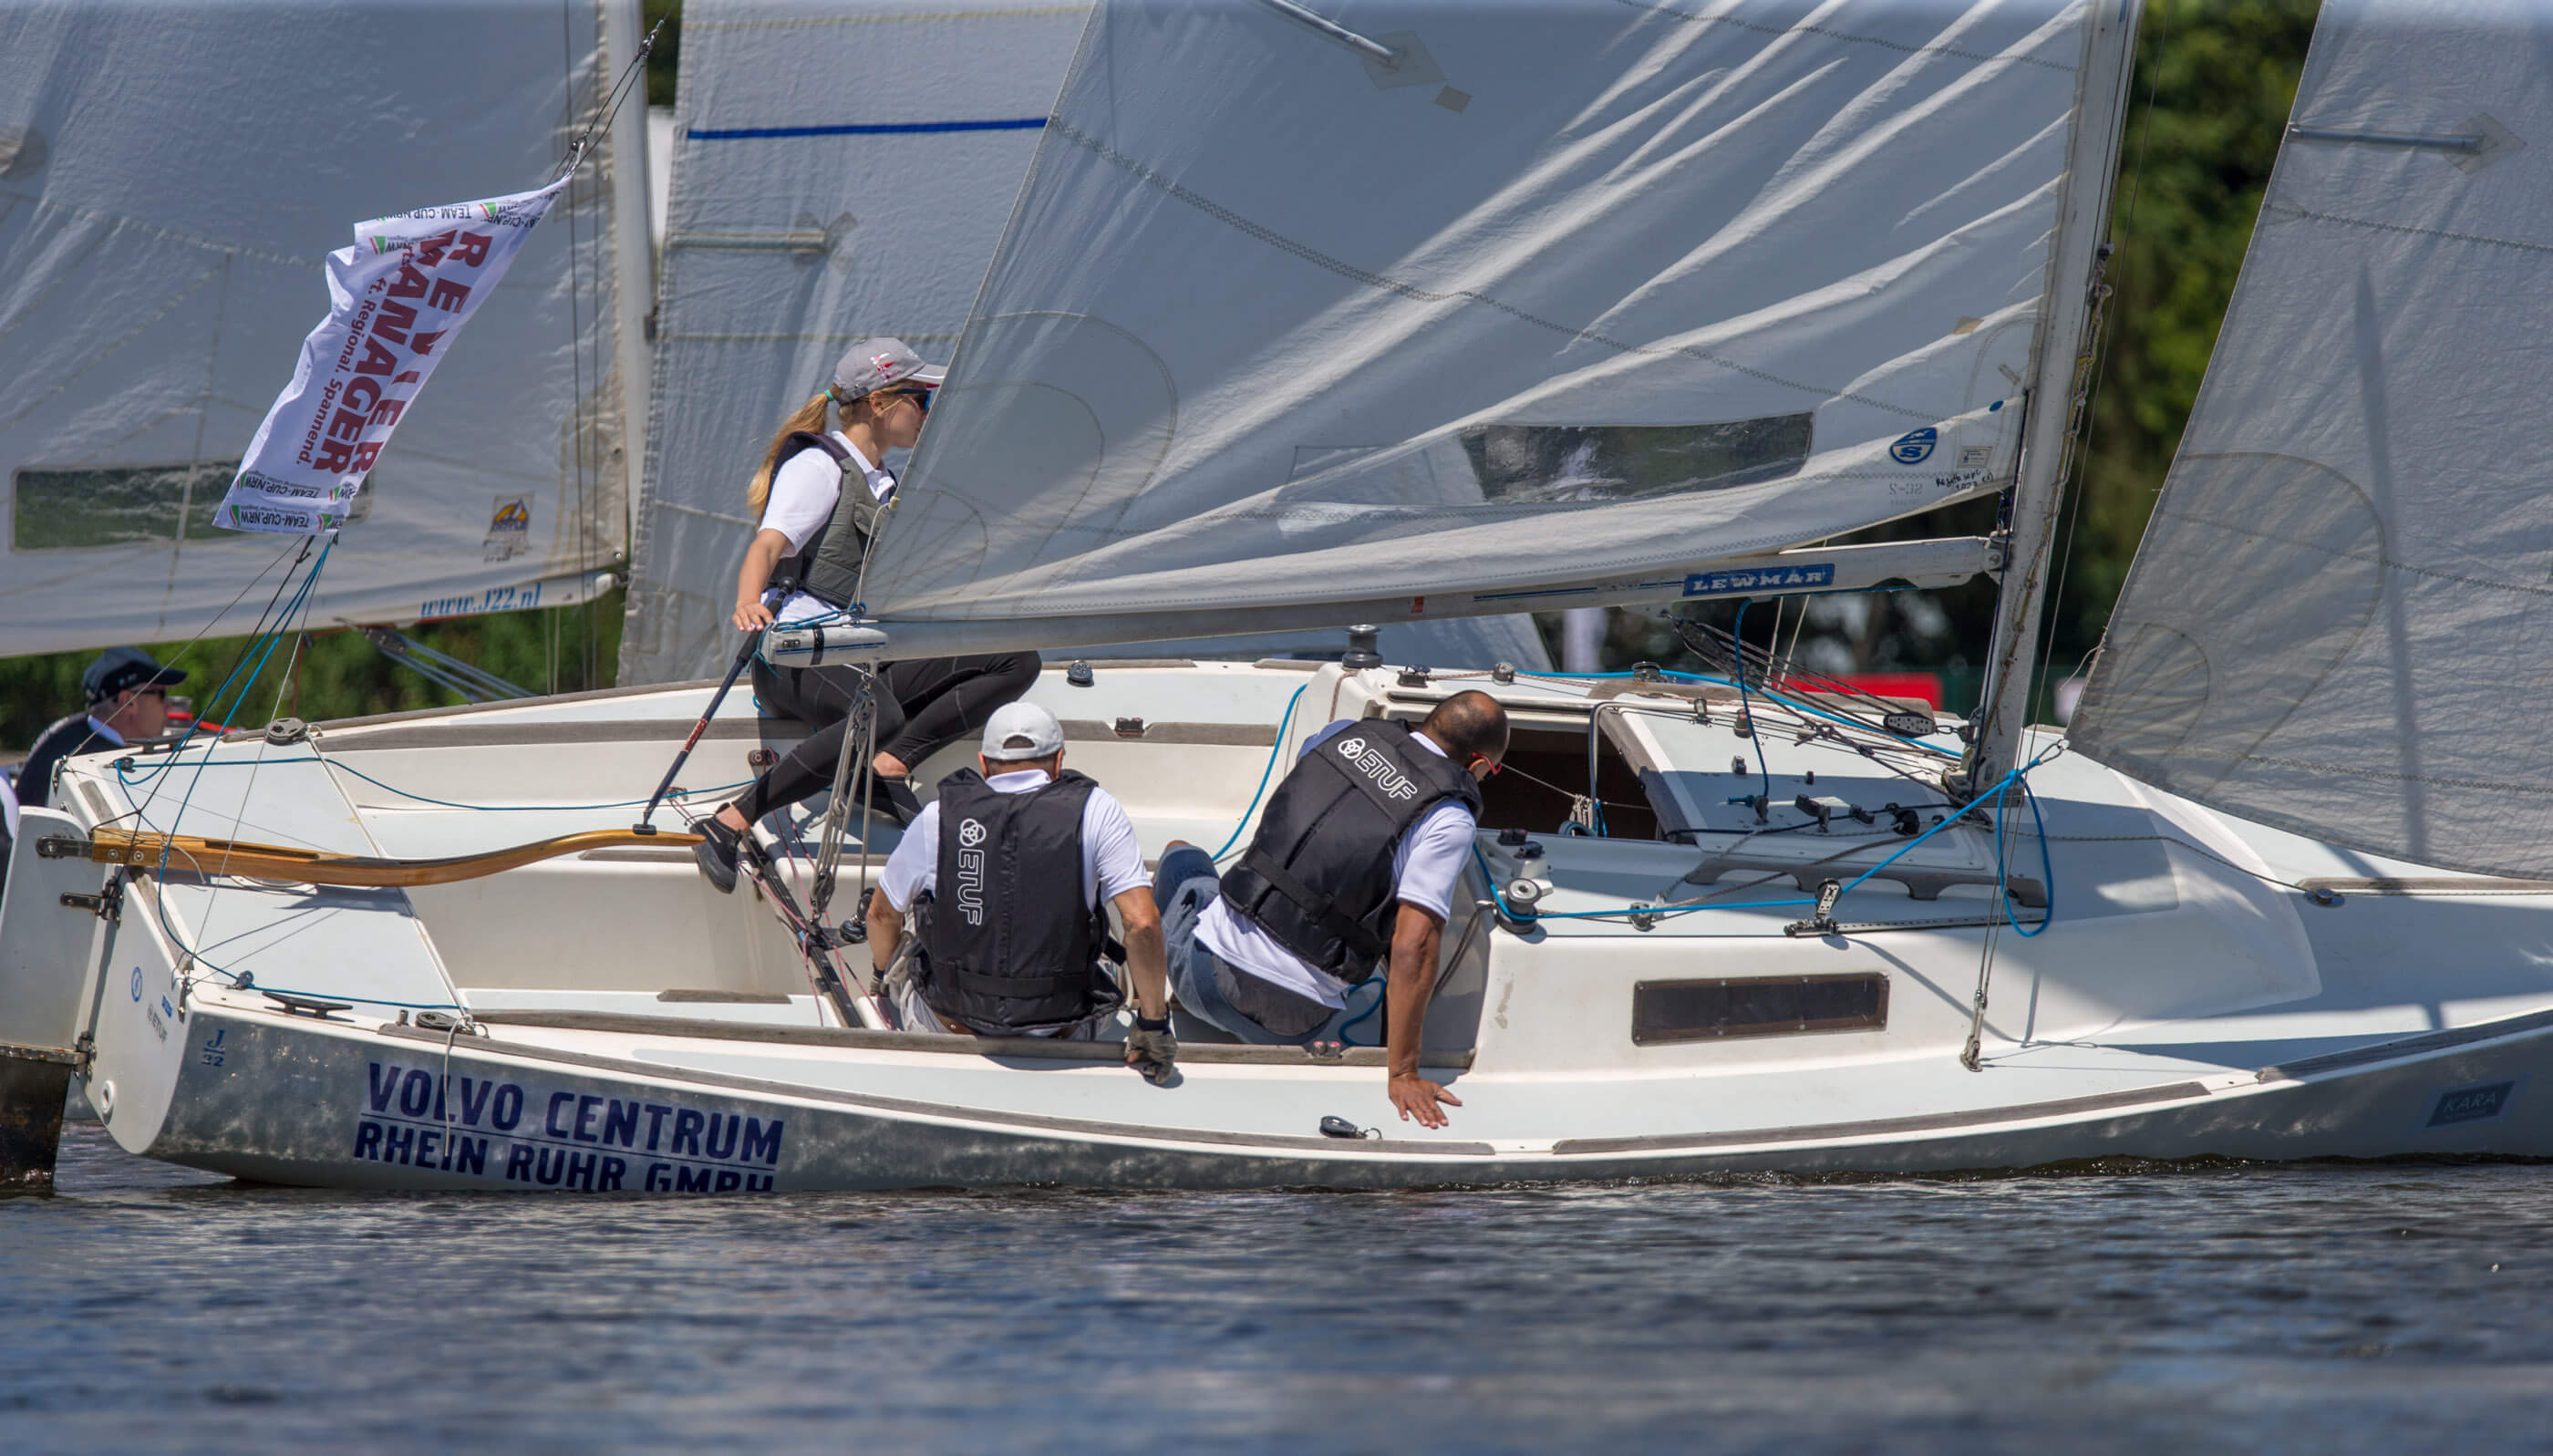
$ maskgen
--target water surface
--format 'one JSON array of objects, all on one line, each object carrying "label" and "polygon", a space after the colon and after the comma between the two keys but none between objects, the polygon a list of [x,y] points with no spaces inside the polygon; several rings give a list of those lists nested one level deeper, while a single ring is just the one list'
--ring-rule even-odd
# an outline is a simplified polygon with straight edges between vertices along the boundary
[{"label": "water surface", "polygon": [[836,1193],[687,1202],[521,1194],[345,1194],[254,1187],[125,1157],[93,1123],[70,1127],[56,1196],[0,1200],[0,1449],[29,1450],[605,1447],[1058,1451],[1211,1442],[1213,1449],[1905,1451],[2540,1449],[2553,1442],[2553,1168],[2498,1165],[2252,1166],[1983,1179],[1621,1185],[1375,1194]]}]

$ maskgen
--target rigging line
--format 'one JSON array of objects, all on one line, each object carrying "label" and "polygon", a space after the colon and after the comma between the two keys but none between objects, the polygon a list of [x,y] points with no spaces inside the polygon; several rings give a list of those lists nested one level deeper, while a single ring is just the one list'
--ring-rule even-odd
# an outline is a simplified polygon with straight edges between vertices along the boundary
[{"label": "rigging line", "polygon": [[[230,690],[231,684],[246,667],[259,642],[265,637],[267,621],[283,594],[283,589],[292,582],[292,573],[287,570],[278,580],[275,591],[248,637],[248,646],[243,650],[241,659],[206,699],[202,710],[198,711],[186,730],[171,747],[168,760],[150,773],[146,779],[133,782],[154,782],[154,789],[134,811],[138,814],[147,811],[159,791],[156,781],[176,764],[178,757],[208,720],[220,722],[218,715],[222,695]],[[199,631],[198,638],[176,656],[182,662],[203,638]],[[303,537],[297,549],[306,556],[310,537]],[[279,562],[295,548],[288,548],[276,559]],[[235,608],[239,599],[235,598],[231,606]],[[241,597],[245,596],[248,588],[244,588]],[[209,631],[211,623],[207,623],[205,630]],[[225,607],[224,616],[231,609]],[[252,579],[252,588],[257,579]]]},{"label": "rigging line", "polygon": [[[1576,797],[1576,792],[1539,777],[1511,762],[1501,764],[1502,771],[1515,774],[1529,782],[1566,797]],[[1606,807],[1620,809],[1642,809],[1652,807],[1647,805],[1617,801],[1604,801]]]},{"label": "rigging line", "polygon": [[[248,765],[250,773],[235,807],[233,828],[230,839],[236,842],[245,827],[245,813],[254,791],[254,785],[273,739],[260,733],[254,756]],[[301,653],[308,640],[307,630],[295,633],[295,645],[283,672],[278,679],[269,716],[271,723],[278,716],[284,691],[290,684]],[[227,845],[217,867],[209,873],[198,928],[209,935],[209,923],[222,886],[211,882],[212,877],[226,875],[231,851]],[[172,820],[169,840],[173,842],[176,826]],[[164,848],[163,865],[165,870],[167,854]],[[203,764],[198,764],[196,772],[199,778]],[[179,819],[184,814],[180,804]]]},{"label": "rigging line", "polygon": [[[634,89],[634,78],[642,76],[658,35],[676,11],[670,6],[667,15],[661,17],[640,41],[632,58],[607,92],[605,105],[599,108],[596,118],[577,139],[559,171],[558,177],[568,176],[581,165],[595,138],[610,125]],[[572,41],[564,35],[570,10],[562,0],[563,44],[569,51],[572,68]]]},{"label": "rigging line", "polygon": [[[335,537],[332,533],[293,598],[285,607],[276,632],[267,636],[255,659],[256,667],[239,689],[234,708],[244,701],[249,690],[262,674],[264,664],[282,632],[289,629],[296,612],[305,611],[315,584],[334,544]],[[205,760],[196,764],[175,812],[170,818],[167,835],[164,840],[158,870],[165,882],[170,852],[174,845],[176,833],[183,828],[183,818],[193,794],[200,785],[204,766],[211,756],[208,751]],[[252,783],[255,767],[252,763]],[[158,793],[155,781],[154,797]],[[245,799],[243,794],[242,818]]]},{"label": "rigging line", "polygon": [[[358,1003],[415,1010],[468,1010],[454,1002],[422,1003],[384,999],[346,991],[312,991],[289,987],[271,987],[255,981],[253,972],[236,970],[205,955],[176,931],[166,908],[165,857],[160,889],[147,895],[154,923],[177,953],[173,958],[181,977],[181,994],[195,983],[190,969],[199,967],[230,979],[232,988],[322,998],[339,997]],[[194,865],[194,856],[182,849],[176,851]],[[198,864],[189,872],[204,873]]]},{"label": "rigging line", "polygon": [[[475,812],[500,813],[525,812],[539,813],[599,812],[642,806],[644,798],[597,804],[547,804],[492,805],[438,799],[404,790],[355,767],[341,759],[328,757],[315,750],[308,757],[269,759],[276,763],[320,762],[332,771],[349,774],[402,799],[443,808]],[[667,802],[728,792],[749,786],[751,779],[698,789],[682,790],[668,795]],[[194,766],[200,769],[247,767],[245,760],[208,760]],[[119,765],[119,778],[128,785],[141,781]]]}]

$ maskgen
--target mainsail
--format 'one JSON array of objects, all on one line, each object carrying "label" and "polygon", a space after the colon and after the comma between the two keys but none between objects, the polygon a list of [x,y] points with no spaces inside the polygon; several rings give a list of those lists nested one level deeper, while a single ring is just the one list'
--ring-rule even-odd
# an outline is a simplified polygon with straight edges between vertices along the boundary
[{"label": "mainsail", "polygon": [[[921,10],[895,0],[695,0],[685,10],[675,168],[657,332],[658,372],[645,491],[634,517],[632,577],[618,681],[633,684],[714,676],[731,650],[726,622],[737,565],[753,528],[742,490],[774,427],[821,387],[846,344],[864,336],[898,336],[933,359],[945,359],[963,328],[1088,17],[1089,5],[957,0]],[[1394,661],[1549,664],[1527,618],[1388,625],[1382,647]],[[1338,638],[1299,632],[1290,637],[1176,641],[1147,651],[1276,650]]]},{"label": "mainsail", "polygon": [[2072,727],[2075,746],[2129,774],[2231,813],[2378,854],[2484,873],[2553,875],[2553,736],[2538,728],[2553,633],[2553,506],[2540,448],[2545,339],[2553,334],[2553,75],[2545,67],[2542,7],[2492,0],[2329,0],[2321,16],[2280,156],[2208,372]]},{"label": "mainsail", "polygon": [[[179,7],[22,2],[0,8],[0,476],[7,484],[7,555],[0,558],[0,655],[190,635],[215,618],[289,543],[218,530],[212,516],[269,403],[291,377],[303,335],[329,305],[322,262],[354,222],[436,201],[500,194],[548,181],[609,87],[603,4],[326,8],[262,1]],[[626,540],[623,383],[638,360],[618,322],[645,293],[643,185],[617,196],[613,181],[637,178],[635,107],[627,128],[605,138],[381,458],[315,595],[310,620],[379,622],[576,602],[607,583]],[[640,271],[628,298],[616,285],[633,256]]]},{"label": "mainsail", "polygon": [[1694,565],[1818,540],[2010,484],[2089,26],[2082,4],[1751,3],[1721,6],[1321,4],[1322,27],[1278,5],[1111,4],[1094,15],[869,577],[865,603],[904,652],[937,652],[1549,608],[1678,584]]}]

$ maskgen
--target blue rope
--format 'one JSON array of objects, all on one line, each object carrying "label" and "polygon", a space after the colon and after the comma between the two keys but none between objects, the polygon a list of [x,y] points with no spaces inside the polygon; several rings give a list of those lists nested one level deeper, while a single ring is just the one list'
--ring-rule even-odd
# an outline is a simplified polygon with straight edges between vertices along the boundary
[{"label": "blue rope", "polygon": [[[1643,915],[1662,920],[1708,911],[1777,908],[1817,903],[1814,895],[1755,902],[1690,904],[1683,906],[1626,905],[1618,908],[1571,912],[1531,910],[1519,916],[1506,901],[1495,875],[1490,873],[1486,857],[1476,844],[1473,852],[1499,912],[1514,921],[1589,919],[1615,919]],[[2053,922],[2055,893],[2053,863],[2034,796],[2027,787],[2025,775],[2045,760],[2053,748],[2011,771],[1980,799],[1992,797],[1998,802],[2011,785],[2020,782],[2040,830],[2044,872],[2047,876],[2048,910],[2037,929],[2023,930],[2011,908],[2004,865],[1998,848],[1997,888],[2007,920],[2025,936],[2037,937]],[[1838,901],[1932,837],[1959,823],[1961,816],[1953,814],[1922,833],[1839,888]]]},{"label": "blue rope", "polygon": [[1265,794],[1285,740],[1285,732],[1298,700],[1309,683],[1296,689],[1289,699],[1276,731],[1276,741],[1273,746],[1261,780],[1251,802],[1223,846],[1209,857],[1218,861],[1228,853],[1238,841]]},{"label": "blue rope", "polygon": [[[172,748],[170,759],[137,782],[147,782],[175,765],[175,758],[201,729],[205,720],[220,721],[223,716],[218,710],[223,695],[229,692],[243,671],[249,671],[254,663],[257,670],[239,689],[241,699],[261,671],[266,655],[281,634],[280,625],[273,635],[266,631],[262,616],[258,631],[252,635],[251,644],[231,672],[206,700],[207,711],[195,716]],[[333,545],[333,539],[322,547],[319,558],[285,607],[282,621],[288,621],[301,605]]]},{"label": "blue rope", "polygon": [[1347,1034],[1349,1029],[1374,1016],[1383,1008],[1387,995],[1388,974],[1371,977],[1368,983],[1375,985],[1379,988],[1373,1003],[1364,1011],[1342,1023],[1338,1032],[1339,1039],[1343,1045],[1355,1046],[1378,1045],[1382,1044],[1361,1044],[1350,1041]]},{"label": "blue rope", "polygon": [[[2044,824],[2035,793],[2017,771],[2011,778],[2018,783],[2032,812],[2042,853],[2045,894],[2048,902],[2043,912],[2043,919],[2036,928],[2024,928],[2014,913],[2007,883],[2008,870],[2004,860],[2004,842],[1999,824],[1996,840],[1998,894],[2007,919],[2016,933],[2026,938],[2035,938],[2043,933],[2054,917],[2055,881]],[[1999,816],[2002,790],[1997,791]]]}]

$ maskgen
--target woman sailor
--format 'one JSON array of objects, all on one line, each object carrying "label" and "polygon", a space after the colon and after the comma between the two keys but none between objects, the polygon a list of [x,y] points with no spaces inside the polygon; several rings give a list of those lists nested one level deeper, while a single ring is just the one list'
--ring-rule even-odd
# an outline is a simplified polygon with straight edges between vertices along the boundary
[{"label": "woman sailor", "polygon": [[[888,503],[897,482],[880,463],[886,451],[913,447],[925,423],[932,393],[945,376],[897,339],[873,338],[854,343],[837,364],[830,389],[807,401],[776,433],[746,494],[760,523],[739,571],[731,622],[741,631],[829,616],[851,600],[879,508]],[[1021,697],[1036,680],[1041,661],[1033,651],[894,662],[882,667],[877,715],[881,745],[871,764],[888,812],[908,823],[921,808],[904,780],[936,750],[982,728],[996,709]],[[852,667],[775,668],[757,657],[751,665],[756,694],[764,706],[807,722],[811,734],[707,823],[696,856],[704,874],[723,893],[735,884],[739,837],[761,815],[806,799],[830,784],[854,705],[867,675]],[[824,432],[829,405],[837,424]]]}]

